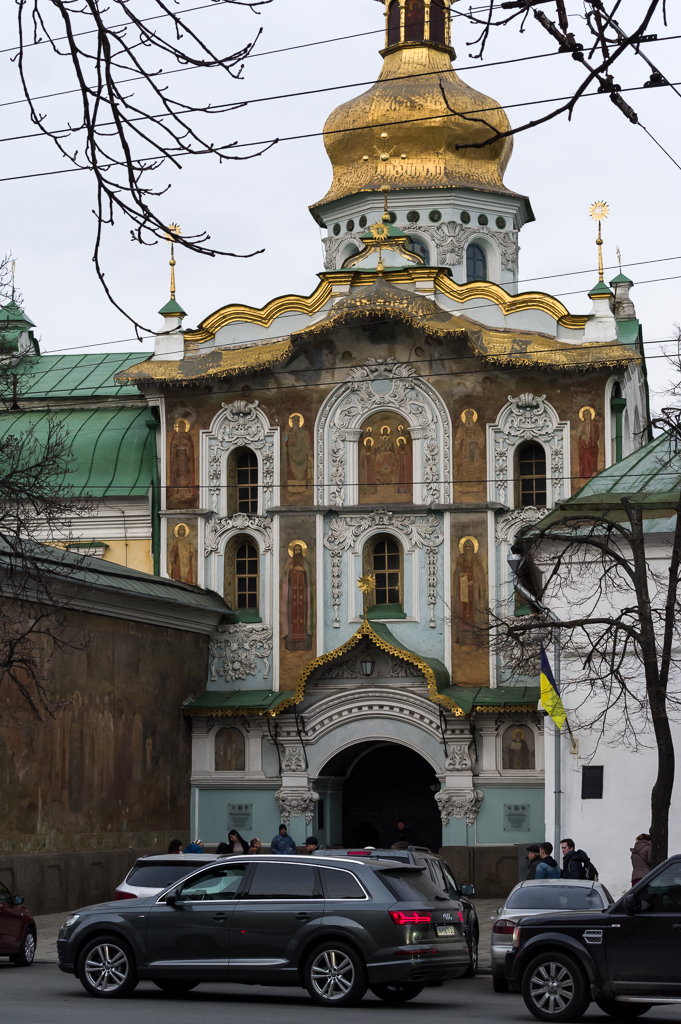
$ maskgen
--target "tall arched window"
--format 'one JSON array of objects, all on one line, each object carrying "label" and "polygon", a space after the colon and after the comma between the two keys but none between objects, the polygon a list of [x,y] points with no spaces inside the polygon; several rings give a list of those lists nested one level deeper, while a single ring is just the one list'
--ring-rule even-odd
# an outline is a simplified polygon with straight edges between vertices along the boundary
[{"label": "tall arched window", "polygon": [[247,542],[242,544],[237,548],[235,562],[236,603],[238,610],[246,609],[251,610],[257,610],[258,606],[259,573],[258,568],[258,549],[251,543]]},{"label": "tall arched window", "polygon": [[405,12],[405,41],[422,41],[424,38],[425,14],[425,9],[424,0],[407,0]]},{"label": "tall arched window", "polygon": [[236,467],[237,487],[237,511],[252,514],[257,514],[258,508],[258,465],[257,458],[254,452],[246,451],[238,458]]},{"label": "tall arched window", "polygon": [[224,597],[231,609],[236,612],[239,621],[259,621],[259,590],[260,576],[259,553],[255,542],[252,538],[241,535],[231,538],[226,547],[224,557]]},{"label": "tall arched window", "polygon": [[430,13],[430,28],[429,37],[431,41],[446,44],[446,12],[443,0],[431,0]]},{"label": "tall arched window", "polygon": [[429,252],[426,246],[420,241],[412,241],[408,244],[407,248],[422,258],[425,265],[429,265],[430,263]]},{"label": "tall arched window", "polygon": [[389,7],[388,20],[388,33],[387,42],[388,46],[400,43],[400,5],[399,0],[393,0]]},{"label": "tall arched window", "polygon": [[366,600],[365,607],[369,618],[404,618],[403,604],[404,556],[402,547],[396,539],[388,535],[377,535],[367,540],[363,552],[363,573],[375,576],[375,589],[365,596]]},{"label": "tall arched window", "polygon": [[517,450],[517,483],[516,504],[524,507],[529,506],[544,507],[547,503],[546,455],[543,445],[532,441]]},{"label": "tall arched window", "polygon": [[487,281],[487,258],[484,250],[480,245],[472,244],[467,247],[466,254],[466,267],[467,281]]}]

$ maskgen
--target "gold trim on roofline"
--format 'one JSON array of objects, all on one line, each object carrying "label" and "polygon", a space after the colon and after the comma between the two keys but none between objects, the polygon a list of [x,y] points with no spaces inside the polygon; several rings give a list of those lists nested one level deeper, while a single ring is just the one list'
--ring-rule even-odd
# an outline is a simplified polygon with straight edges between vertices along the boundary
[{"label": "gold trim on roofline", "polygon": [[322,281],[310,296],[288,295],[277,297],[260,309],[246,305],[232,304],[219,309],[204,319],[196,330],[185,331],[185,339],[201,343],[213,338],[220,329],[232,323],[240,322],[251,323],[264,328],[269,328],[278,317],[284,314],[298,312],[305,315],[312,316],[322,308],[331,296],[333,290],[329,281]]}]

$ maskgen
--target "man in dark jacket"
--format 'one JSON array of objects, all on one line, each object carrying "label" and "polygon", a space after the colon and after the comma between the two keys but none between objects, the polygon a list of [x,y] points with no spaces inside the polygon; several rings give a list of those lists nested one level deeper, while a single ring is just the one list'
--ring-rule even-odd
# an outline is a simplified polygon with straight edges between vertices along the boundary
[{"label": "man in dark jacket", "polygon": [[527,857],[529,864],[526,876],[526,880],[534,880],[536,871],[540,861],[540,849],[538,845],[534,844],[526,847]]},{"label": "man in dark jacket", "polygon": [[587,879],[587,870],[586,865],[590,863],[588,855],[582,850],[576,850],[573,839],[561,839],[561,847],[563,854],[563,865],[561,873],[561,878],[572,879]]},{"label": "man in dark jacket", "polygon": [[535,879],[539,880],[544,879],[556,879],[561,877],[561,871],[555,859],[552,857],[553,847],[551,843],[547,841],[540,845],[540,860],[535,872]]}]

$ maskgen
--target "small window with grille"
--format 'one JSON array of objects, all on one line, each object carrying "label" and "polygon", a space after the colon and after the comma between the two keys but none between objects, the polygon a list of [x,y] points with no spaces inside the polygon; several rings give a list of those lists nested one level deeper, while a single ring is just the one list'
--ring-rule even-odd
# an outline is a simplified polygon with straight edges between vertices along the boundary
[{"label": "small window with grille", "polygon": [[373,554],[373,568],[376,581],[375,593],[377,605],[399,604],[401,587],[400,554],[399,546],[396,541],[386,538],[380,540],[375,544]]},{"label": "small window with grille", "polygon": [[238,458],[236,469],[237,503],[237,511],[250,514],[257,514],[258,508],[258,466],[256,454],[250,451],[244,453]]},{"label": "small window with grille", "polygon": [[236,603],[237,609],[258,609],[259,570],[258,565],[258,553],[256,548],[252,543],[243,543],[237,548],[235,560]]},{"label": "small window with grille", "polygon": [[468,282],[477,281],[487,281],[487,258],[484,250],[480,245],[472,244],[467,247],[466,254],[466,276]]},{"label": "small window with grille", "polygon": [[524,507],[530,506],[545,507],[547,503],[546,454],[542,445],[537,443],[531,443],[519,449],[517,455],[517,472],[516,505]]}]

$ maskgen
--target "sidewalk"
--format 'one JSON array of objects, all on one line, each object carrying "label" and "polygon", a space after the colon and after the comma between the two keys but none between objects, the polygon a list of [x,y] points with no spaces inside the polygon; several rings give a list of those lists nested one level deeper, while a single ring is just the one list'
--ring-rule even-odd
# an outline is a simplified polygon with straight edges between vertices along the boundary
[{"label": "sidewalk", "polygon": [[68,916],[68,911],[54,914],[35,916],[37,931],[37,945],[35,961],[45,963],[58,963],[56,942],[60,928]]},{"label": "sidewalk", "polygon": [[475,905],[478,917],[480,935],[479,940],[479,969],[484,972],[491,972],[491,936],[493,923],[498,907],[504,903],[502,896],[494,899],[483,899],[473,898],[472,901]]}]

